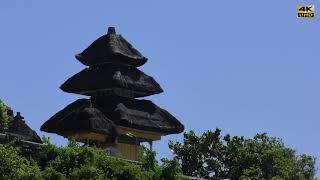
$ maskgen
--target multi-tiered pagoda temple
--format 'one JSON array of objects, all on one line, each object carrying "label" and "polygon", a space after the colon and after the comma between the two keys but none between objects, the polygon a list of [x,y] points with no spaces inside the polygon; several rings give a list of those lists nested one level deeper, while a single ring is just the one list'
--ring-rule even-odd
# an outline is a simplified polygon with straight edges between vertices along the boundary
[{"label": "multi-tiered pagoda temple", "polygon": [[90,142],[101,148],[110,148],[117,149],[122,157],[133,160],[137,160],[138,145],[142,142],[149,142],[152,146],[152,141],[160,140],[162,136],[170,134],[180,133],[184,130],[184,126],[172,115],[149,100],[134,99],[140,97],[144,97],[164,92],[159,84],[150,76],[136,68],[142,66],[148,60],[120,35],[115,33],[115,28],[109,26],[107,34],[97,39],[86,49],[81,53],[75,56],[80,62],[89,67],[76,74],[63,83],[60,88],[66,92],[90,96],[90,99],[79,99],[70,104],[52,117],[42,125],[41,130],[46,132],[58,134],[69,139],[74,139],[81,142]]}]

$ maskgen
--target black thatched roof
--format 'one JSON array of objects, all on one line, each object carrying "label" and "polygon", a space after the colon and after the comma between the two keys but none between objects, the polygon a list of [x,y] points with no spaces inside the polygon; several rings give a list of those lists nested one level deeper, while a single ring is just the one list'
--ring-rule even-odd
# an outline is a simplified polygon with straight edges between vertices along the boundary
[{"label": "black thatched roof", "polygon": [[172,115],[170,113],[154,104],[152,101],[146,100],[142,100],[123,98],[115,96],[92,98],[92,104],[118,125],[121,126],[133,128],[141,130],[152,131],[159,132],[167,134],[181,133],[184,129],[183,124]]},{"label": "black thatched roof", "polygon": [[101,37],[96,40],[87,48],[81,53],[76,55],[76,57],[79,61],[85,65],[91,66],[100,64],[109,63],[109,62],[126,64],[131,65],[138,67],[146,63],[147,59],[139,52],[127,41],[120,35],[116,34],[114,27],[109,27],[107,34]]},{"label": "black thatched roof", "polygon": [[133,98],[134,97],[142,97],[160,93],[163,91],[159,84],[151,77],[136,68],[131,66],[127,66],[116,64],[109,64],[99,67],[93,67],[87,68],[76,74],[63,83],[60,88],[66,92],[86,95],[93,96],[101,94],[112,93],[121,96]]},{"label": "black thatched roof", "polygon": [[11,115],[10,119],[6,133],[11,134],[17,135],[23,140],[35,142],[40,143],[42,143],[41,139],[34,130],[33,130],[27,125],[23,119],[25,119],[20,115],[19,111],[15,117],[12,117]]},{"label": "black thatched roof", "polygon": [[[168,134],[179,133],[184,130],[184,126],[173,116],[165,110],[160,108],[150,101],[146,100],[139,100],[123,98],[114,96],[102,98],[92,100],[92,104],[95,108],[100,110],[103,114],[117,125],[142,130],[158,132]],[[78,130],[92,131],[89,126],[81,125],[78,119],[81,121],[85,122],[87,117],[80,115],[80,112],[89,107],[91,104],[89,99],[79,99],[62,110],[55,115],[42,125],[41,130],[43,131],[55,133],[62,135],[64,134],[60,132]],[[99,127],[107,126],[102,123],[110,124],[111,123],[101,121]]]},{"label": "black thatched roof", "polygon": [[60,134],[58,135],[66,136],[71,133],[89,132],[93,132],[107,135],[112,136],[116,136],[117,134],[114,123],[101,113],[98,109],[91,107],[90,101],[82,99],[80,99],[69,105],[62,110],[57,113],[47,121],[41,126],[41,130],[46,132]]}]

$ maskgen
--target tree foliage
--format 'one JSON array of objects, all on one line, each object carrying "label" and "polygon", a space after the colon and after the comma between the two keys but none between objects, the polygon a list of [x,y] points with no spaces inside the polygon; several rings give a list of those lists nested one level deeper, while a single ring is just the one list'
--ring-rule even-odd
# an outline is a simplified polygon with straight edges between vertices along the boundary
[{"label": "tree foliage", "polygon": [[[0,145],[0,179],[33,179],[38,180],[43,179],[47,180],[86,179],[112,179],[116,180],[118,179],[125,180],[156,179],[154,180],[166,179],[170,180],[170,176],[168,179],[168,168],[171,162],[170,160],[160,165],[155,159],[155,152],[144,148],[145,150],[142,154],[141,164],[136,164],[111,156],[105,151],[94,147],[82,146],[76,143],[71,143],[66,147],[58,147],[50,143],[48,139],[43,139],[46,144],[34,157],[23,157],[22,148],[13,147],[12,145]],[[170,171],[172,179],[177,179],[180,171]],[[173,164],[169,168],[179,169],[178,164]]]},{"label": "tree foliage", "polygon": [[41,176],[40,170],[39,168],[34,161],[27,160],[26,158],[19,156],[19,149],[13,147],[9,145],[1,145],[0,143],[0,179],[34,179],[32,178],[39,179]]},{"label": "tree foliage", "polygon": [[141,167],[144,171],[148,171],[153,173],[149,173],[149,177],[152,179],[175,180],[177,180],[181,179],[182,172],[176,159],[170,160],[165,158],[161,159],[162,165],[161,163],[161,167],[155,158],[156,154],[155,152],[142,146],[141,145],[142,150],[140,150],[141,154],[140,155],[140,160],[142,163]]},{"label": "tree foliage", "polygon": [[251,139],[247,139],[243,137],[226,135],[222,137],[220,128],[213,131],[207,131],[200,136],[198,136],[192,131],[185,133],[183,143],[169,141],[169,147],[174,153],[179,162],[182,170],[185,175],[214,179],[222,179],[226,178],[235,179],[269,179],[290,179],[295,180],[314,179],[315,171],[315,158],[304,154],[302,155],[296,155],[294,150],[285,146],[281,139],[266,136],[268,134],[258,134]]},{"label": "tree foliage", "polygon": [[7,107],[1,100],[0,98],[0,133],[4,133],[7,128],[8,128],[9,118],[7,112]]}]

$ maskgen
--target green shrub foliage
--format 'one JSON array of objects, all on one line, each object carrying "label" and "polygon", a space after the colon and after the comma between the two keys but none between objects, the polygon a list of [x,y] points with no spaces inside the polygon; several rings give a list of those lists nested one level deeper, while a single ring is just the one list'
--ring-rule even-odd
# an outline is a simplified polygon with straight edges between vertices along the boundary
[{"label": "green shrub foliage", "polygon": [[232,179],[271,180],[269,179],[300,180],[306,180],[315,179],[315,158],[304,154],[302,155],[296,155],[294,150],[285,146],[281,139],[266,136],[268,134],[258,134],[252,138],[247,139],[243,137],[226,135],[222,137],[220,128],[213,131],[208,131],[199,136],[198,136],[192,131],[184,133],[184,138],[183,143],[177,142],[169,142],[169,148],[174,152],[175,156],[179,161],[183,174],[191,176],[208,178],[209,179],[224,179],[228,178]]},{"label": "green shrub foliage", "polygon": [[[30,179],[61,180],[72,179],[76,180],[81,179],[102,179],[100,180],[111,179],[115,180],[119,179],[123,180],[160,179],[167,179],[163,174],[167,172],[168,166],[166,163],[159,165],[155,159],[155,152],[144,148],[144,150],[141,154],[141,163],[137,164],[130,162],[111,156],[105,151],[94,147],[82,146],[76,143],[71,143],[65,147],[58,147],[50,143],[48,139],[43,139],[47,146],[43,146],[39,152],[36,152],[34,159],[23,157],[20,149],[9,145],[0,145],[0,179]],[[172,177],[178,177],[180,171],[173,171],[176,173],[172,173]],[[179,168],[178,164],[174,164],[175,169]]]},{"label": "green shrub foliage", "polygon": [[0,144],[0,179],[34,179],[55,180],[78,179],[96,179],[147,180],[169,180],[182,179],[182,173],[189,176],[202,177],[210,179],[222,179],[227,178],[245,180],[287,180],[308,180],[315,179],[315,158],[307,155],[297,155],[293,149],[286,147],[280,139],[269,137],[265,134],[257,134],[253,139],[246,139],[242,137],[226,135],[222,137],[219,129],[206,132],[201,136],[197,136],[193,131],[184,134],[184,139],[183,143],[177,142],[176,143],[170,142],[169,147],[173,150],[175,157],[171,160],[163,158],[159,164],[155,158],[155,152],[141,146],[140,163],[136,164],[111,156],[105,151],[94,147],[82,146],[73,142],[65,147],[58,147],[50,143],[50,140],[44,138],[45,145],[38,151],[34,152],[33,156],[24,157],[22,148],[14,147],[14,143],[3,145]]},{"label": "green shrub foliage", "polygon": [[1,100],[0,98],[0,133],[4,133],[8,127],[9,119],[7,112],[7,107]]},{"label": "green shrub foliage", "polygon": [[0,143],[0,179],[40,179],[41,175],[40,169],[39,168],[35,162],[31,160],[27,160],[26,158],[19,156],[20,152],[18,148],[13,147],[9,145],[1,145]]}]

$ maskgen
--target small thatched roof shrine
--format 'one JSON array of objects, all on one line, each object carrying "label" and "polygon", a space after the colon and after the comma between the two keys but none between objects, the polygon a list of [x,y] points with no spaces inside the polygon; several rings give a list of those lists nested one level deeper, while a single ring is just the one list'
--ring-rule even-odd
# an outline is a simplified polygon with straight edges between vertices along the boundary
[{"label": "small thatched roof shrine", "polygon": [[20,140],[30,141],[31,142],[42,143],[42,141],[41,139],[34,130],[31,129],[26,123],[23,116],[21,116],[20,112],[17,112],[17,115],[13,117],[14,116],[9,116],[9,120],[8,129],[6,130],[6,134],[13,136],[14,136]]}]

